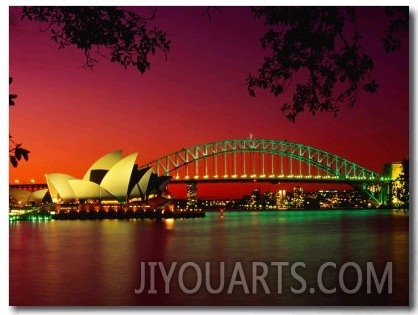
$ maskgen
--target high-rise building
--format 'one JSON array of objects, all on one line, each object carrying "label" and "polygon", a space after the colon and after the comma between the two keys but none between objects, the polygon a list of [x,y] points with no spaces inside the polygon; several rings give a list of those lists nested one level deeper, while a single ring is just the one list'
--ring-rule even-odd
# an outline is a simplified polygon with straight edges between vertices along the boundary
[{"label": "high-rise building", "polygon": [[298,208],[303,206],[304,198],[303,187],[299,186],[295,186],[293,190],[293,197],[292,201],[295,207],[299,207]]},{"label": "high-rise building", "polygon": [[187,199],[186,208],[189,209],[196,209],[197,207],[197,184],[196,182],[192,182],[187,184]]},{"label": "high-rise building", "polygon": [[388,177],[391,179],[390,191],[388,192],[391,197],[391,201],[392,205],[397,206],[401,205],[401,200],[398,199],[396,191],[401,188],[402,188],[402,184],[399,179],[400,179],[400,176],[403,171],[403,167],[401,162],[392,162],[394,163],[386,164],[384,165],[383,174],[383,176]]},{"label": "high-rise building", "polygon": [[303,194],[303,187],[299,186],[295,186],[293,190],[294,197],[301,197]]},{"label": "high-rise building", "polygon": [[278,190],[276,193],[276,204],[277,208],[284,208],[286,205],[286,190]]},{"label": "high-rise building", "polygon": [[260,188],[257,188],[252,191],[252,195],[251,196],[253,200],[258,201],[261,199],[261,193]]}]

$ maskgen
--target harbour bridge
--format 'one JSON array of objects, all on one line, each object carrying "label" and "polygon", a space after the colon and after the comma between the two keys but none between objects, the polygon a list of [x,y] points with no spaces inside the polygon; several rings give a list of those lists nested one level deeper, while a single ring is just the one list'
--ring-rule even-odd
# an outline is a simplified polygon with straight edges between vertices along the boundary
[{"label": "harbour bridge", "polygon": [[203,144],[183,149],[159,158],[147,163],[140,168],[151,167],[158,176],[172,176],[171,183],[185,183],[190,188],[197,189],[197,183],[232,182],[269,182],[273,183],[290,182],[333,183],[345,183],[364,192],[377,203],[384,204],[388,199],[390,177],[386,177],[339,156],[323,150],[302,144],[295,143],[284,140],[273,140],[246,138],[247,139],[226,140]]}]

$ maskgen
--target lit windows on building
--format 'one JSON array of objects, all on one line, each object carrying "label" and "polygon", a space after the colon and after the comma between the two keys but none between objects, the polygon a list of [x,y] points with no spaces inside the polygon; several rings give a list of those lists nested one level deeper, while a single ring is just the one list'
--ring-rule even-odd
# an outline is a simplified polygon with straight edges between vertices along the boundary
[{"label": "lit windows on building", "polygon": [[197,207],[197,184],[196,182],[192,182],[187,184],[187,199],[186,208],[189,209],[196,209]]}]

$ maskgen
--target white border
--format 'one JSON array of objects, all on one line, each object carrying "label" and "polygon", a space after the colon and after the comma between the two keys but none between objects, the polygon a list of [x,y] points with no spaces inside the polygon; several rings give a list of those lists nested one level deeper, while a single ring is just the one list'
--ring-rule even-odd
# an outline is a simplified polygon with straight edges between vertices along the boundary
[{"label": "white border", "polygon": [[[411,303],[415,303],[409,308],[355,308],[338,309],[308,308],[303,310],[283,307],[259,309],[248,308],[243,309],[209,308],[162,309],[148,308],[110,308],[106,309],[100,308],[64,308],[60,309],[54,308],[13,308],[8,306],[9,302],[8,272],[9,260],[8,244],[9,232],[9,225],[6,201],[8,200],[8,181],[9,163],[6,155],[8,127],[8,108],[7,104],[9,63],[8,54],[9,18],[8,14],[10,5],[17,5],[34,4],[27,1],[1,1],[0,19],[1,57],[3,68],[7,71],[2,70],[0,95],[3,104],[0,108],[0,132],[1,136],[0,145],[1,153],[0,186],[2,215],[0,217],[0,251],[1,255],[0,280],[0,314],[83,314],[100,313],[109,314],[132,313],[152,313],[156,314],[165,312],[176,313],[187,313],[212,314],[219,311],[231,314],[270,312],[279,312],[283,314],[305,313],[316,314],[323,313],[334,314],[355,312],[359,314],[388,312],[405,313],[417,313],[416,298],[413,297]],[[417,8],[413,6],[411,1],[369,1],[365,2],[356,0],[349,3],[334,2],[298,1],[287,2],[270,0],[264,1],[256,5],[347,5],[354,6],[375,5],[379,6],[392,5],[409,5],[412,18],[411,29],[411,51],[416,54],[417,33],[416,28]],[[182,2],[169,0],[163,1],[158,0],[152,1],[147,0],[139,2],[125,0],[122,5],[171,5],[175,6],[184,5],[216,5],[223,6],[227,5],[242,6],[254,5],[254,1],[243,0],[226,3],[222,1],[188,2]],[[417,281],[416,244],[411,244],[411,270],[410,274],[411,290],[411,296],[417,296],[416,285]],[[416,64],[411,55],[411,111],[415,104],[417,84],[415,79],[416,71]],[[416,142],[415,127],[411,126],[410,158],[411,164],[415,164],[414,159],[416,155]],[[410,222],[411,230],[411,243],[416,240],[417,219],[413,208],[411,208]],[[411,165],[411,178],[413,182],[411,196],[418,196],[415,181],[415,165]],[[89,1],[89,4],[102,5],[121,5],[121,1],[110,0],[105,3],[101,1]],[[66,5],[61,1],[38,1],[37,5]],[[415,109],[411,118],[411,123],[417,121],[417,110]],[[85,2],[74,1],[70,5],[86,5]]]}]

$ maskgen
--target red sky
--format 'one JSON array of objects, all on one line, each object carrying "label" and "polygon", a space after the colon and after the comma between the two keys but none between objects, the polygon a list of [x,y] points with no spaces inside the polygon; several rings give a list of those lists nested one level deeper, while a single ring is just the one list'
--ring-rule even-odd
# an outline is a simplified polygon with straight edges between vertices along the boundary
[{"label": "red sky", "polygon": [[[161,52],[152,59],[151,70],[142,75],[135,69],[124,70],[120,65],[103,60],[93,71],[81,69],[84,59],[83,53],[73,48],[58,49],[56,44],[50,40],[50,32],[40,32],[41,24],[20,20],[19,9],[11,7],[10,11],[9,60],[9,73],[14,79],[10,92],[18,94],[16,105],[9,110],[10,134],[31,151],[29,161],[20,163],[18,168],[10,168],[9,180],[44,182],[44,174],[58,172],[80,177],[96,159],[111,151],[122,149],[125,155],[139,151],[138,164],[142,164],[183,148],[214,141],[248,137],[251,132],[256,138],[284,140],[310,145],[341,156],[379,173],[383,164],[409,157],[409,44],[404,40],[402,50],[393,54],[384,53],[380,41],[382,23],[377,16],[368,15],[361,19],[364,26],[364,45],[375,59],[375,75],[380,86],[379,92],[373,96],[361,94],[355,108],[343,108],[336,118],[331,114],[322,113],[314,117],[307,113],[299,117],[296,123],[289,123],[280,111],[280,105],[291,98],[291,91],[281,98],[275,98],[267,93],[259,91],[255,99],[248,95],[245,81],[249,73],[255,73],[262,62],[263,54],[259,41],[265,30],[261,22],[253,18],[248,8],[231,7],[222,9],[222,14],[214,14],[210,23],[202,14],[205,7],[160,7],[154,23],[167,32],[172,43],[167,61]],[[226,188],[220,192],[212,187],[202,191],[199,196],[210,195],[225,196]],[[247,185],[241,190],[231,188],[235,197],[252,188]]]}]

